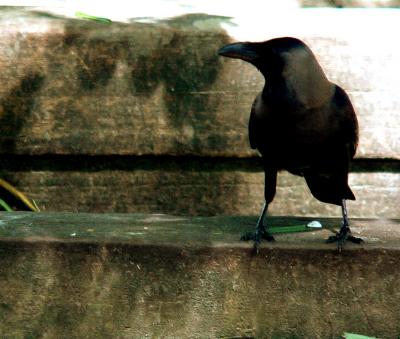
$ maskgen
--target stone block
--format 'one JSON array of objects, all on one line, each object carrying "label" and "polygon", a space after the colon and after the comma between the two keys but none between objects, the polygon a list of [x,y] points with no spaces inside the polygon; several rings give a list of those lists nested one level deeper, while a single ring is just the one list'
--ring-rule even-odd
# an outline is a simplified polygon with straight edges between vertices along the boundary
[{"label": "stone block", "polygon": [[[147,162],[134,162],[130,167],[116,170],[107,168],[101,169],[43,170],[16,171],[8,174],[14,184],[36,201],[40,208],[45,211],[96,212],[165,213],[179,215],[257,215],[261,209],[264,197],[264,175],[258,168],[241,161],[237,164],[217,163],[203,160],[195,161],[165,161],[160,163],[156,160]],[[356,172],[350,174],[349,181],[357,200],[348,202],[350,217],[377,218],[399,218],[400,173],[376,172],[370,173]],[[284,216],[340,216],[341,212],[338,206],[319,202],[311,194],[303,178],[294,176],[286,172],[281,172],[278,176],[277,194],[269,209],[270,214]]]},{"label": "stone block", "polygon": [[[218,25],[202,28],[192,25],[193,21],[206,20],[209,16],[186,16],[155,24],[138,23],[102,25],[98,23],[33,14],[22,10],[10,13],[3,10],[0,15],[2,38],[0,53],[1,84],[0,121],[0,152],[23,154],[74,154],[189,155],[243,157],[254,156],[255,152],[249,149],[247,138],[247,122],[252,101],[263,84],[263,79],[254,68],[237,60],[226,60],[217,56],[218,48],[233,39]],[[392,50],[371,49],[371,41],[354,43],[334,36],[307,36],[302,30],[300,35],[313,49],[330,79],[342,86],[349,92],[357,111],[361,128],[358,158],[400,158],[400,142],[396,132],[399,127],[399,102],[396,91],[399,86],[397,52]]]},{"label": "stone block", "polygon": [[[248,229],[247,224],[255,224],[256,218],[215,217],[211,218],[182,218],[160,215],[41,213],[7,213],[0,216],[0,337],[9,338],[46,336],[57,338],[80,338],[89,336],[99,338],[210,338],[339,338],[345,331],[381,338],[395,338],[400,330],[400,300],[398,263],[400,259],[398,220],[353,220],[353,231],[364,236],[366,241],[363,245],[350,244],[339,254],[333,244],[325,244],[323,239],[331,234],[328,230],[278,236],[275,244],[262,244],[259,255],[251,255],[252,245],[238,241],[239,235]],[[289,225],[307,222],[311,219],[273,218],[274,224]],[[339,219],[320,220],[326,226],[339,225]]]}]

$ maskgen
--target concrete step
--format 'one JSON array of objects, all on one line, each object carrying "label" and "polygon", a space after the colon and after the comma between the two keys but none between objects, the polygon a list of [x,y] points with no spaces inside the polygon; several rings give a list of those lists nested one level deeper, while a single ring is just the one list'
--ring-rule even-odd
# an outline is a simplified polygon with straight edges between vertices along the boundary
[{"label": "concrete step", "polygon": [[[0,213],[0,338],[48,337],[53,338],[339,338],[344,331],[383,338],[396,338],[400,331],[400,299],[398,263],[400,259],[400,220],[351,219],[353,233],[366,239],[362,245],[348,244],[340,254],[333,245],[324,244],[324,240],[332,233],[326,230],[276,236],[276,243],[263,243],[257,256],[252,255],[252,244],[237,241],[241,234],[252,229],[256,221],[256,217],[186,217],[138,214],[6,213]],[[307,223],[309,218],[274,218],[269,219],[271,225],[282,226]],[[340,225],[340,219],[317,219],[328,228]]]},{"label": "concrete step", "polygon": [[24,9],[6,8],[0,12],[0,32],[3,38],[0,44],[0,68],[1,72],[0,93],[0,153],[32,154],[161,155],[186,155],[248,157],[257,154],[248,146],[247,127],[251,104],[264,83],[264,79],[255,68],[241,61],[221,58],[217,54],[218,48],[231,41],[240,39],[265,40],[280,36],[295,36],[307,41],[330,79],[350,93],[360,121],[360,144],[357,156],[361,158],[400,159],[400,143],[397,133],[399,126],[398,71],[399,49],[386,47],[397,37],[399,15],[396,10],[316,10],[300,9],[286,13],[286,24],[282,25],[282,16],[269,13],[262,23],[259,15],[251,22],[243,21],[229,23],[228,18],[191,14],[149,24],[135,22],[124,24],[116,22],[108,25],[34,12]]},{"label": "concrete step", "polygon": [[[52,211],[95,212],[109,212],[152,213],[156,211],[169,214],[200,215],[204,216],[219,215],[258,215],[264,200],[264,174],[261,167],[257,165],[257,159],[248,160],[224,159],[187,159],[123,159],[122,168],[107,168],[116,164],[107,159],[93,160],[82,159],[81,164],[88,163],[81,167],[69,168],[76,159],[68,158],[54,166],[57,160],[50,158],[48,163],[42,164],[40,160],[33,158],[32,167],[24,168],[18,163],[9,168],[10,173],[7,177],[37,202],[41,210]],[[348,202],[350,216],[361,218],[400,218],[399,202],[400,192],[400,173],[385,172],[381,169],[377,172],[350,172],[349,183],[358,200]],[[342,213],[337,206],[320,202],[312,196],[304,179],[281,171],[278,176],[277,194],[270,207],[271,215],[281,216],[285,215],[339,217]],[[99,167],[93,166],[97,162]]]},{"label": "concrete step", "polygon": [[[241,214],[257,214],[263,193],[263,176],[260,166],[247,165],[231,166],[232,160],[243,164],[246,158],[254,165],[258,153],[249,147],[247,129],[250,107],[265,81],[255,68],[240,61],[218,57],[217,52],[222,45],[237,40],[264,40],[279,36],[295,36],[305,40],[310,46],[330,79],[347,90],[356,108],[360,126],[360,143],[356,157],[366,165],[350,176],[350,184],[357,197],[354,216],[398,218],[400,146],[398,132],[400,128],[399,65],[400,50],[391,47],[398,36],[399,10],[301,9],[297,0],[287,0],[279,2],[255,2],[230,6],[216,6],[225,13],[204,10],[175,17],[144,23],[138,19],[124,23],[114,22],[110,25],[21,8],[3,7],[0,12],[0,162],[1,176],[36,201],[41,208],[50,211],[88,212],[177,213],[196,215]],[[315,215],[336,216],[339,211],[312,198],[302,179],[283,174],[278,184],[278,195],[270,210],[276,215]],[[141,3],[126,13],[147,17],[142,10],[150,10]],[[169,0],[164,5],[179,7],[181,12],[189,9]],[[371,173],[369,163],[382,165]],[[70,163],[80,164],[71,170]],[[115,156],[121,161],[114,165]]]}]

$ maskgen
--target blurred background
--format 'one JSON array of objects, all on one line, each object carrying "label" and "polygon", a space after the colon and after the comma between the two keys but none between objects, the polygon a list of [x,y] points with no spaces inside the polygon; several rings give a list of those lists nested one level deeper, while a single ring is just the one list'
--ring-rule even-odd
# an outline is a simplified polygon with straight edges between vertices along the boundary
[{"label": "blurred background", "polygon": [[[256,69],[242,61],[219,58],[216,51],[226,43],[241,40],[261,41],[280,36],[292,36],[302,39],[312,48],[329,79],[347,90],[356,109],[360,126],[360,144],[349,182],[358,200],[349,203],[350,217],[400,218],[400,79],[400,49],[398,45],[400,26],[400,1],[329,1],[294,0],[233,2],[229,1],[146,1],[129,3],[125,1],[54,1],[0,1],[0,75],[0,177],[24,193],[44,211],[166,213],[180,215],[257,215],[263,203],[263,174],[258,154],[248,146],[247,125],[251,104],[263,85],[263,79]],[[312,197],[303,179],[284,172],[279,174],[277,195],[270,208],[271,215],[340,216],[340,209],[335,206],[321,203]]]}]

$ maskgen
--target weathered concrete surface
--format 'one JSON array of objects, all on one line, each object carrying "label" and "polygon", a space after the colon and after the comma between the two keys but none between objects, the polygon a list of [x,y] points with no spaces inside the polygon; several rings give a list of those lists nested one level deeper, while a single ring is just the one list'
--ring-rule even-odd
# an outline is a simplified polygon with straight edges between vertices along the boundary
[{"label": "weathered concrete surface", "polygon": [[[158,215],[1,213],[0,221],[0,336],[6,338],[48,337],[55,338],[146,338],[338,338],[345,331],[383,338],[396,338],[400,332],[400,300],[398,263],[400,259],[400,224],[398,220],[352,220],[354,234],[365,236],[366,242],[360,246],[349,244],[341,254],[323,241],[331,232],[325,231],[277,236],[277,243],[263,245],[258,256],[250,256],[251,244],[237,242],[240,234],[254,225],[256,218],[250,217],[187,218]],[[307,219],[274,219],[270,223],[283,225],[302,223]],[[321,222],[326,226],[338,225],[340,220],[326,219]]]},{"label": "weathered concrete surface", "polygon": [[[226,60],[217,56],[217,49],[232,39],[218,24],[227,18],[191,15],[156,24],[128,24],[114,23],[107,25],[7,9],[0,12],[2,41],[0,47],[1,92],[0,115],[0,152],[26,154],[159,154],[218,156],[250,156],[256,154],[248,147],[247,134],[248,115],[253,99],[262,87],[264,81],[255,68],[237,60]],[[393,49],[371,48],[379,37],[354,43],[335,37],[332,29],[332,35],[308,35],[302,31],[296,34],[307,42],[315,52],[330,79],[344,87],[352,98],[360,120],[361,136],[358,156],[365,158],[400,158],[400,142],[396,131],[400,128],[399,109],[400,105],[397,89],[400,85],[397,77],[399,50]],[[303,15],[299,12],[299,23]],[[201,26],[199,22],[209,23]]]},{"label": "weathered concrete surface", "polygon": [[[216,53],[219,47],[233,39],[219,25],[228,18],[200,15],[190,15],[152,24],[135,23],[106,25],[3,7],[0,11],[0,139],[0,175],[36,201],[44,209],[49,211],[136,212],[156,212],[197,215],[232,214],[257,214],[262,200],[263,180],[260,168],[234,169],[197,167],[180,156],[200,156],[204,158],[244,158],[257,156],[248,145],[247,128],[249,107],[263,84],[262,78],[254,68],[240,61],[219,58]],[[392,31],[378,25],[374,31],[384,30],[385,34],[355,41],[335,36],[336,30],[332,29],[319,35],[308,33],[300,28],[295,34],[306,41],[315,52],[330,79],[344,87],[352,97],[359,116],[361,133],[358,157],[366,159],[400,159],[399,76],[399,50],[386,48],[382,41]],[[359,217],[399,217],[399,174],[383,168],[376,173],[356,173],[351,175],[351,183],[358,200],[351,208],[351,215]],[[135,163],[141,155],[160,157],[176,156],[173,166],[121,170],[111,166],[93,172],[84,165],[69,171],[67,163],[57,169],[40,166],[31,171],[19,169],[27,162],[34,165],[43,154],[49,157],[59,154],[74,157],[80,155],[114,156],[132,155]],[[277,215],[338,215],[338,209],[313,199],[300,178],[283,174],[271,212]],[[7,166],[8,155],[25,155],[14,169]],[[359,12],[356,17],[365,29],[368,14]],[[306,10],[300,10],[293,24],[304,22]],[[271,38],[277,31],[271,31],[263,39]],[[316,17],[328,19],[328,15],[321,13]],[[288,25],[276,25],[278,30]]]},{"label": "weathered concrete surface", "polygon": [[[41,209],[46,211],[95,212],[113,212],[152,213],[156,212],[180,215],[257,215],[260,211],[264,198],[264,174],[258,168],[228,168],[221,159],[220,164],[195,161],[191,163],[170,162],[153,167],[139,166],[133,169],[87,171],[83,170],[63,171],[38,170],[34,171],[17,171],[11,173],[14,182],[37,203]],[[348,202],[349,216],[361,218],[400,218],[400,173],[375,172],[377,173],[351,173],[349,179],[350,184],[358,200]],[[341,212],[338,206],[320,202],[312,196],[303,178],[294,176],[285,171],[278,174],[277,194],[269,209],[271,215],[340,216]]]}]

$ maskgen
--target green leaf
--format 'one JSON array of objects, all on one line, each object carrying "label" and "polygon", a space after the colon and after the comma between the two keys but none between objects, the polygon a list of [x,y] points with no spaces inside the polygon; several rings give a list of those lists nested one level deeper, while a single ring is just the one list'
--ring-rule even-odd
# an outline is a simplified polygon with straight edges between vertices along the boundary
[{"label": "green leaf", "polygon": [[85,19],[93,20],[99,22],[107,24],[110,24],[112,21],[110,19],[101,17],[98,17],[90,15],[80,12],[76,12],[75,15],[80,18]]},{"label": "green leaf", "polygon": [[13,211],[12,209],[4,200],[0,199],[0,205],[4,210],[9,212]]},{"label": "green leaf", "polygon": [[268,232],[272,234],[288,233],[307,232],[313,231],[322,230],[322,226],[321,228],[317,228],[309,227],[306,225],[293,225],[291,226],[268,226]]},{"label": "green leaf", "polygon": [[357,334],[347,333],[345,332],[343,335],[345,339],[379,339],[375,337],[371,337]]}]

